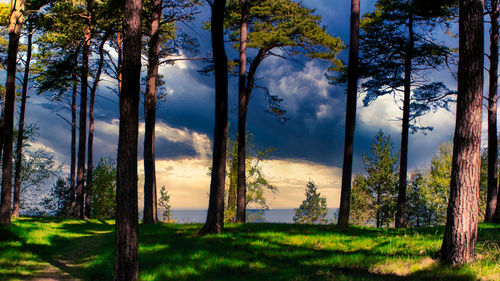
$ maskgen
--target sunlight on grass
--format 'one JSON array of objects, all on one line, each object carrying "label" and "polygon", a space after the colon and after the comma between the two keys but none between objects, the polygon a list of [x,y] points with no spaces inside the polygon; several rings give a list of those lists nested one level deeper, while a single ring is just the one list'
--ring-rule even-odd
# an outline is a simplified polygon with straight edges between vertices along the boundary
[{"label": "sunlight on grass", "polygon": [[[223,234],[217,235],[196,236],[201,225],[158,224],[154,225],[140,225],[140,280],[399,280],[403,278],[411,280],[431,279],[472,280],[500,280],[500,227],[489,224],[480,225],[480,237],[477,247],[477,260],[472,264],[459,267],[451,267],[438,263],[435,258],[441,244],[442,227],[401,230],[358,227],[340,228],[330,225],[254,224],[229,224]],[[111,280],[113,274],[115,237],[113,222],[92,220],[85,221],[35,218],[21,218],[15,220],[12,226],[0,230],[0,280],[21,280],[42,277],[47,267],[82,280]]]}]

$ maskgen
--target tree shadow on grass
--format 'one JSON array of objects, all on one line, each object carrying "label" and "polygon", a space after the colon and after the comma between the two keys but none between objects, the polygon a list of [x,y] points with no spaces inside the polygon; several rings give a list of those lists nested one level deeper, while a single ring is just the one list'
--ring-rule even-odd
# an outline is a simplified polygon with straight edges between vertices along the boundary
[{"label": "tree shadow on grass", "polygon": [[[196,235],[201,225],[186,225],[159,224],[155,225],[141,225],[139,230],[140,248],[140,279],[145,280],[399,280],[453,280],[457,281],[476,280],[476,276],[435,263],[411,274],[403,276],[372,269],[377,265],[406,254],[403,250],[385,254],[380,249],[387,246],[387,238],[395,235],[420,234],[437,238],[436,233],[440,229],[381,230],[352,227],[340,228],[330,225],[317,226],[282,224],[257,224],[229,225],[225,233],[218,235],[209,235],[200,237]],[[113,224],[93,220],[82,222],[60,220],[56,230],[42,243],[26,240],[30,233],[20,233],[40,230],[44,225],[36,225],[37,219],[15,224],[6,231],[0,229],[0,249],[16,243],[22,251],[33,255],[75,278],[83,280],[111,280],[113,275],[115,237]],[[320,242],[295,245],[287,240],[291,237],[297,238],[309,236],[320,237],[336,236],[342,238],[342,243],[350,243],[364,238],[374,244],[364,248],[351,249],[347,248],[338,249],[326,248]],[[498,239],[497,232],[498,228],[494,227],[480,230],[480,239]],[[0,279],[26,279],[18,271],[6,275],[0,274]],[[35,272],[37,267],[25,270]],[[54,220],[42,220],[42,222],[54,222]]]},{"label": "tree shadow on grass", "polygon": [[[25,270],[21,275],[19,272],[6,276],[0,273],[0,280],[19,279],[48,278],[47,271],[43,268],[47,266],[43,262],[48,263],[60,272],[50,272],[51,278],[56,275],[58,280],[76,279],[89,280],[108,280],[112,279],[112,267],[108,266],[110,258],[112,262],[113,254],[109,257],[109,252],[113,253],[114,249],[114,232],[110,232],[114,229],[113,225],[91,222],[73,223],[65,223],[65,220],[57,220],[61,223],[57,228],[56,232],[47,231],[46,237],[39,240],[31,238],[30,234],[34,231],[44,230],[43,226],[37,225],[37,223],[42,223],[55,222],[55,220],[51,220],[42,219],[41,221],[35,220],[25,220],[25,224],[22,222],[11,226],[3,232],[7,233],[11,240],[21,245],[22,250],[26,253],[31,255],[31,262],[40,265]],[[16,255],[21,256],[22,252]]]},{"label": "tree shadow on grass", "polygon": [[[352,251],[332,250],[292,245],[263,238],[260,232],[279,232],[280,226],[271,225],[259,226],[260,230],[250,230],[252,226],[236,226],[225,234],[196,237],[195,232],[189,229],[187,231],[175,226],[164,226],[166,235],[158,237],[148,232],[148,228],[143,228],[141,250],[140,268],[145,280],[451,280],[476,280],[474,276],[456,272],[443,272],[439,267],[423,270],[407,276],[370,271],[371,266],[383,261],[385,257],[371,250],[364,249]],[[328,228],[315,229],[317,226],[309,226],[309,231],[319,234],[324,230],[331,234],[332,229]],[[288,225],[289,234],[299,232],[302,226],[298,227]],[[355,239],[360,234],[356,232],[351,239]],[[164,247],[155,247],[154,243],[166,246]],[[374,247],[383,246],[383,242]],[[345,230],[335,230],[341,233]]]}]

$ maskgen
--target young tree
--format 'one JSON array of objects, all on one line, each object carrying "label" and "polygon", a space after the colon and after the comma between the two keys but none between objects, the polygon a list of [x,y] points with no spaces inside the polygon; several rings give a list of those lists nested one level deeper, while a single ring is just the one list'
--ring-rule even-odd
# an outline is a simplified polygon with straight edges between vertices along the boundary
[{"label": "young tree", "polygon": [[108,219],[115,218],[116,200],[116,164],[107,158],[101,158],[97,166],[93,175],[93,188],[92,205],[91,214],[93,218]]},{"label": "young tree", "polygon": [[172,222],[171,213],[171,206],[169,203],[170,199],[170,195],[169,195],[167,190],[166,190],[165,186],[162,186],[160,190],[159,206],[162,208],[162,221],[168,222]]},{"label": "young tree", "polygon": [[215,0],[210,3],[212,11],[211,22],[212,45],[214,62],[215,78],[215,90],[216,94],[215,101],[215,121],[214,134],[213,157],[211,176],[209,205],[206,222],[200,231],[200,234],[213,233],[219,233],[223,230],[224,224],[224,196],[225,184],[227,137],[228,127],[227,123],[228,93],[228,75],[227,71],[228,67],[227,58],[224,46],[224,21],[226,0]]},{"label": "young tree", "polygon": [[19,44],[20,33],[24,18],[25,6],[25,0],[18,0],[13,3],[10,17],[9,32],[9,43],[7,57],[7,74],[5,96],[3,104],[0,125],[2,132],[0,147],[2,147],[2,186],[0,212],[0,225],[7,225],[11,223],[12,193],[12,171],[13,165],[12,161],[13,153],[13,146],[12,142],[13,130],[16,89],[17,56]]},{"label": "young tree", "polygon": [[[229,2],[227,10],[228,15],[226,21],[234,47],[239,48],[239,87],[238,110],[238,178],[237,209],[236,222],[245,222],[246,177],[245,173],[246,169],[245,153],[246,147],[245,138],[248,107],[252,92],[255,87],[255,77],[258,67],[267,57],[272,56],[285,57],[275,54],[276,50],[280,49],[291,55],[300,54],[308,57],[329,60],[336,64],[341,64],[335,57],[343,47],[342,40],[327,33],[321,23],[321,17],[314,14],[314,10],[309,9],[299,3],[289,0],[274,0],[244,1],[234,0]],[[286,120],[285,111],[279,107],[277,96],[268,95],[270,102],[270,107],[268,111],[276,115],[282,120]],[[247,60],[247,48],[258,49],[257,55],[253,59]],[[251,62],[247,73],[247,61]]]},{"label": "young tree", "polygon": [[439,153],[432,157],[430,169],[428,173],[425,186],[428,187],[421,190],[423,196],[429,209],[430,214],[428,215],[429,219],[428,218],[429,225],[441,225],[445,223],[446,219],[446,211],[449,195],[449,190],[452,167],[452,147],[451,143],[444,143],[439,146]]},{"label": "young tree", "polygon": [[43,207],[51,211],[55,212],[54,216],[61,217],[67,215],[71,202],[71,196],[70,191],[67,186],[67,182],[62,178],[58,178],[56,182],[52,187],[50,191],[49,196],[45,198],[42,202]]},{"label": "young tree", "polygon": [[436,40],[431,36],[436,28],[445,22],[450,14],[449,6],[437,1],[435,6],[424,1],[390,0],[378,0],[375,11],[365,15],[362,25],[364,32],[362,36],[361,52],[363,55],[361,60],[366,76],[370,78],[361,85],[367,93],[364,99],[364,105],[367,106],[379,96],[402,93],[403,110],[402,123],[398,198],[395,227],[404,227],[405,200],[406,196],[409,128],[415,129],[415,119],[432,109],[439,107],[446,107],[451,100],[450,96],[453,92],[448,90],[442,82],[428,82],[423,76],[430,71],[448,63],[450,55],[450,49]]},{"label": "young tree", "polygon": [[342,175],[341,194],[339,210],[338,223],[339,226],[347,226],[349,222],[350,205],[351,197],[352,163],[353,155],[353,142],[355,126],[356,110],[357,97],[358,79],[358,64],[359,42],[359,20],[360,0],[351,0],[350,32],[348,74],[347,96],[346,109],[345,130],[344,153],[342,171]]},{"label": "young tree", "polygon": [[459,27],[459,54],[458,77],[458,93],[453,151],[452,170],[449,201],[445,231],[440,254],[443,261],[453,264],[460,264],[472,262],[475,256],[475,247],[477,239],[478,217],[478,202],[480,175],[480,153],[481,131],[483,74],[484,47],[483,20],[484,0],[460,0]]},{"label": "young tree", "polygon": [[322,196],[318,191],[317,193],[317,187],[313,181],[309,181],[307,185],[305,194],[306,198],[299,207],[298,209],[295,209],[295,214],[292,220],[296,223],[317,224],[323,224],[328,222],[327,216],[328,210],[326,202],[326,197]]},{"label": "young tree", "polygon": [[496,209],[498,192],[498,148],[497,115],[497,99],[498,77],[499,36],[499,19],[500,13],[498,0],[490,0],[489,3],[488,12],[490,19],[490,54],[488,57],[490,62],[489,73],[488,113],[488,191],[487,204],[484,221],[489,222],[493,221],[493,217]]},{"label": "young tree", "polygon": [[424,193],[423,191],[428,187],[426,184],[425,174],[417,171],[410,177],[409,183],[409,187],[407,201],[407,209],[405,221],[409,227],[431,226],[431,220],[433,214],[426,199],[423,195]]},{"label": "young tree", "polygon": [[[272,193],[276,193],[280,190],[268,181],[265,176],[260,165],[273,149],[269,149],[262,151],[254,151],[253,134],[247,132],[246,141],[247,145],[246,166],[246,181],[248,184],[245,203],[245,207],[247,210],[249,206],[259,209],[259,214],[261,214],[263,210],[269,209],[265,195],[266,190]],[[228,204],[225,213],[225,222],[235,222],[237,187],[237,183],[238,167],[237,163],[238,159],[237,155],[238,151],[238,137],[236,137],[235,141],[229,144],[230,150],[228,157],[227,167],[228,166],[227,176],[229,180],[228,193]]]},{"label": "young tree", "polygon": [[369,189],[368,188],[367,183],[365,179],[362,175],[356,175],[353,181],[352,190],[350,200],[350,210],[349,214],[350,216],[349,220],[352,224],[359,225],[367,225],[372,222],[375,217],[375,210],[373,207],[374,198]]},{"label": "young tree", "polygon": [[124,12],[123,51],[123,65],[122,72],[123,78],[120,96],[120,117],[117,168],[116,215],[116,242],[114,276],[114,281],[137,280],[138,276],[138,203],[137,184],[138,180],[137,169],[138,127],[140,92],[141,50],[141,20],[142,0],[127,0],[122,3]]},{"label": "young tree", "polygon": [[375,217],[376,227],[389,226],[394,219],[396,203],[397,171],[397,163],[398,157],[392,153],[392,143],[389,136],[385,136],[380,130],[371,146],[371,156],[367,155],[363,156],[363,161],[367,174],[365,178],[366,184],[370,194],[373,196],[372,207],[375,211]]}]

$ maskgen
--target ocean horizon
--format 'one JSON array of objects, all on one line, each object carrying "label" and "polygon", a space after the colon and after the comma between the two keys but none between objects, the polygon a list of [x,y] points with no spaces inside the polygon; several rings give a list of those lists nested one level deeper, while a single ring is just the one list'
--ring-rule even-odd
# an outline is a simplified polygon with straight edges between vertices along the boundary
[{"label": "ocean horizon", "polygon": [[[265,222],[274,223],[293,223],[293,217],[295,213],[295,209],[270,209],[266,210],[252,209],[248,209],[247,212],[247,218],[248,222],[265,223]],[[171,209],[172,219],[181,224],[188,223],[204,223],[206,219],[207,213],[207,209]],[[338,208],[328,208],[327,218],[329,222],[336,222],[336,216],[338,212]],[[258,216],[259,212],[262,212],[262,216]]]}]

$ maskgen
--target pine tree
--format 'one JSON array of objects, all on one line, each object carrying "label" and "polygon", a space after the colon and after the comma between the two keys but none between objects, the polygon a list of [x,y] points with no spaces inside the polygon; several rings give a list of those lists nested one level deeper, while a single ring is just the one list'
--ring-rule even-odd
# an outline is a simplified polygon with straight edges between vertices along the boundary
[{"label": "pine tree", "polygon": [[315,224],[323,224],[328,222],[327,216],[328,210],[326,202],[326,197],[322,196],[318,191],[317,193],[317,187],[313,181],[308,181],[305,194],[307,196],[298,209],[295,209],[295,214],[292,220],[296,223]]},{"label": "pine tree", "polygon": [[370,194],[373,196],[372,207],[375,211],[375,222],[377,227],[389,226],[394,219],[396,203],[397,185],[397,166],[398,156],[393,154],[392,149],[393,145],[389,137],[384,135],[380,130],[371,146],[371,156],[367,155],[363,156],[363,162],[365,166],[365,170],[367,174],[365,178],[366,184]]},{"label": "pine tree", "polygon": [[[276,49],[286,50],[286,54],[303,55],[309,58],[329,60],[338,66],[340,62],[336,57],[338,53],[343,47],[342,41],[338,38],[330,35],[325,31],[325,27],[321,25],[321,17],[314,14],[314,10],[306,8],[303,4],[288,0],[269,0],[249,1],[231,0],[228,5],[225,24],[230,33],[230,38],[235,48],[239,49],[239,87],[238,110],[238,167],[237,222],[245,222],[246,174],[245,162],[246,148],[245,137],[248,107],[252,92],[255,87],[255,76],[259,66],[267,57],[274,56],[286,58],[275,53]],[[285,115],[286,111],[281,108],[279,104],[280,99],[276,95],[272,95],[266,92],[270,107],[267,111],[275,115],[283,121],[287,119]],[[247,59],[247,49],[257,49],[257,55],[251,59]],[[251,62],[247,71],[247,62]]]},{"label": "pine tree", "polygon": [[[449,96],[455,93],[449,90],[440,82],[429,82],[425,77],[426,72],[446,65],[450,59],[451,53],[449,48],[436,40],[432,36],[436,28],[442,25],[446,26],[446,22],[451,13],[451,7],[437,2],[435,6],[424,1],[390,0],[379,0],[376,5],[376,10],[364,16],[362,24],[363,32],[361,38],[361,63],[365,76],[370,78],[361,85],[366,94],[363,102],[366,107],[378,97],[388,94],[396,95],[402,93],[403,110],[401,139],[399,184],[397,210],[395,222],[395,227],[404,227],[404,221],[407,175],[407,164],[409,131],[419,129],[415,125],[416,119],[430,110],[440,107],[446,108],[452,100]],[[422,129],[432,129],[426,126]]]}]

